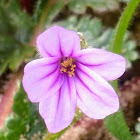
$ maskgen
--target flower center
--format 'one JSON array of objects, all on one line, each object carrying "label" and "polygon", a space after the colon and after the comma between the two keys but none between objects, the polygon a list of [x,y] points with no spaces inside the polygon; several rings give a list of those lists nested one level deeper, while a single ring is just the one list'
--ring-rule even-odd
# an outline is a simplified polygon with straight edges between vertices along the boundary
[{"label": "flower center", "polygon": [[60,61],[61,67],[60,72],[62,73],[66,72],[64,73],[68,73],[69,77],[71,77],[75,75],[74,71],[75,73],[75,69],[76,65],[74,63],[75,59],[70,57],[65,57],[67,58],[61,58]]}]

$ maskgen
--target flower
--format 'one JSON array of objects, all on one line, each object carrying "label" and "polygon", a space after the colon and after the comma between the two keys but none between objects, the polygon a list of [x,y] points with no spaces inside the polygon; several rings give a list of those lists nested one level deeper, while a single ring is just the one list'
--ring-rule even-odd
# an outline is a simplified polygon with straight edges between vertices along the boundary
[{"label": "flower", "polygon": [[33,102],[39,102],[39,111],[45,122],[49,131],[52,133],[58,132],[67,127],[72,121],[74,117],[76,105],[88,116],[95,119],[102,119],[111,114],[119,110],[119,102],[118,97],[114,90],[107,81],[113,80],[119,77],[124,73],[125,69],[125,60],[122,56],[106,51],[102,49],[85,49],[81,50],[80,39],[76,32],[68,30],[62,27],[58,26],[54,26],[39,35],[37,39],[37,45],[41,58],[30,62],[25,66],[23,80],[23,86],[28,95],[28,98]]}]

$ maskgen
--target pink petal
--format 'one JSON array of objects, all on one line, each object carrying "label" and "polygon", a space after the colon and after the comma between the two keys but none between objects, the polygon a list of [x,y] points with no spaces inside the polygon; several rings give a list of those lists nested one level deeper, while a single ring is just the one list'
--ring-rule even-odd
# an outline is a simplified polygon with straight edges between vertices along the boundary
[{"label": "pink petal", "polygon": [[62,56],[75,56],[77,52],[79,52],[81,48],[80,43],[80,39],[76,32],[68,30],[62,27],[58,26],[55,26],[50,28],[38,36],[37,41],[37,45],[39,52],[42,57],[53,56],[61,57]]},{"label": "pink petal", "polygon": [[55,133],[60,131],[67,127],[72,121],[74,117],[75,113],[76,99],[76,91],[74,82],[73,78],[65,77],[64,83],[63,84],[59,91],[55,94],[51,96],[46,99],[42,100],[39,105],[39,111],[41,115],[44,119],[48,129],[50,133]]},{"label": "pink petal", "polygon": [[126,63],[125,59],[121,56],[120,55],[109,52],[102,49],[84,49],[86,50],[81,50],[80,57],[78,58],[77,59],[78,62],[87,66],[95,72],[99,74],[101,76],[106,80],[108,81],[117,79],[118,78],[125,72],[125,67]]},{"label": "pink petal", "polygon": [[111,114],[119,110],[119,102],[118,97],[114,90],[106,81],[93,71],[83,65],[79,64],[77,64],[77,67],[75,79],[77,93],[78,97],[77,102],[79,108],[88,116],[95,119],[102,119]]},{"label": "pink petal", "polygon": [[38,102],[43,98],[52,94],[50,93],[56,93],[56,91],[58,91],[61,86],[63,82],[63,76],[64,75],[60,74],[60,69],[58,63],[59,65],[59,59],[57,58],[49,58],[50,57],[46,58],[39,59],[32,61],[25,66],[23,80],[23,86],[28,95],[28,98],[33,102]]}]

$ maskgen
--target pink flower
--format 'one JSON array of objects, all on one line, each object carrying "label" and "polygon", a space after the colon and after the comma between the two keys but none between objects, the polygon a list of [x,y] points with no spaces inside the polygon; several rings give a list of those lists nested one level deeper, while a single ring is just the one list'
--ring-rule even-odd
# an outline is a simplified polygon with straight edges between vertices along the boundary
[{"label": "pink flower", "polygon": [[25,66],[24,74],[23,79],[23,84],[24,88],[28,95],[28,98],[33,102],[39,102],[39,111],[45,122],[49,131],[52,133],[58,132],[67,127],[72,121],[74,117],[76,105],[88,116],[95,119],[102,119],[111,114],[119,110],[119,102],[118,97],[114,90],[107,81],[110,81],[118,78],[124,73],[125,69],[125,60],[122,56],[100,49],[85,49],[81,50],[80,41],[79,37],[76,32],[68,30],[59,26],[55,26],[40,34],[37,40],[37,44],[38,50],[42,58],[32,61]]}]

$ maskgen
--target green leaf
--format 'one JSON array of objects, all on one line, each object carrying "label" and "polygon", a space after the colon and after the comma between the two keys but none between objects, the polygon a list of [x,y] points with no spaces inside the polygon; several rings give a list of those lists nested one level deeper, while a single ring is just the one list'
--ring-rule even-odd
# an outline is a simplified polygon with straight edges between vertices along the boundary
[{"label": "green leaf", "polygon": [[47,5],[48,1],[49,0],[37,0],[36,3],[36,5],[34,9],[34,13],[33,18],[36,23],[38,23],[42,14],[43,10],[44,10],[46,5]]},{"label": "green leaf", "polygon": [[34,54],[35,50],[33,47],[25,46],[22,44],[21,44],[17,41],[11,38],[0,37],[0,74],[2,74],[7,67],[14,71],[14,70],[18,69],[18,68],[20,65]]},{"label": "green leaf", "polygon": [[7,132],[5,136],[5,140],[19,140],[20,136],[19,134],[14,132],[15,131],[10,131],[8,132]]},{"label": "green leaf", "polygon": [[[26,130],[25,129],[24,130],[25,126],[22,121],[21,117],[16,116],[18,117],[10,116],[6,121],[6,126],[10,131],[10,129],[15,131],[18,132],[22,133]],[[17,126],[18,123],[18,128]]]},{"label": "green leaf", "polygon": [[26,61],[27,58],[29,58],[34,54],[35,50],[33,47],[27,46],[21,46],[17,49],[15,49],[15,50],[11,56],[9,64],[9,68],[12,70],[14,70],[18,68],[22,62]]},{"label": "green leaf", "polygon": [[0,140],[5,140],[4,134],[3,130],[0,129]]},{"label": "green leaf", "polygon": [[71,0],[69,4],[70,9],[74,12],[78,14],[82,14],[85,13],[87,7],[89,7],[100,12],[102,12],[108,10],[114,10],[118,8],[119,7],[119,3],[117,1],[111,0],[81,0],[83,1],[79,0]]},{"label": "green leaf", "polygon": [[0,28],[0,61],[0,75],[7,69],[9,69],[13,71],[16,71],[20,66],[23,62],[24,62],[34,54],[35,50],[27,45],[33,30],[34,24],[31,19],[31,18],[27,13],[22,10],[18,0],[11,0],[6,3],[4,1],[1,3],[0,4]]},{"label": "green leaf", "polygon": [[114,136],[120,140],[133,140],[133,138],[130,133],[127,125],[124,118],[123,114],[121,110],[119,110],[119,111],[109,116],[104,119],[104,123],[109,132],[111,132]]},{"label": "green leaf", "polygon": [[[19,140],[20,137],[23,137],[27,139],[27,140],[31,140],[36,135],[38,140],[42,138],[45,133],[46,135],[46,126],[44,122],[40,116],[38,112],[38,107],[36,104],[32,104],[28,99],[27,96],[22,87],[21,87],[18,92],[15,96],[14,99],[14,103],[12,109],[13,109],[13,113],[8,117],[5,123],[5,127],[3,130],[3,136],[6,140]],[[11,139],[10,138],[11,136]]]},{"label": "green leaf", "polygon": [[7,67],[8,63],[6,62],[0,62],[1,63],[2,63],[0,66],[0,75],[2,75]]},{"label": "green leaf", "polygon": [[[59,13],[64,7],[68,2],[70,0],[64,1],[66,0],[58,0],[58,1],[54,3],[51,7],[51,9],[49,9],[46,19],[46,21],[44,22],[48,23],[48,24],[52,22],[52,21],[56,16],[56,15],[60,14]],[[52,2],[53,1],[49,0],[50,2],[51,4]]]},{"label": "green leaf", "polygon": [[35,20],[39,22],[38,23],[37,27],[40,31],[45,27],[46,23],[47,23],[47,24],[52,22],[52,21],[55,17],[65,5],[68,1],[62,0],[54,1],[50,0],[44,1],[39,0],[36,7],[34,15]]}]

